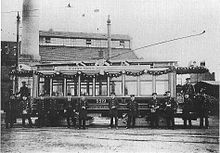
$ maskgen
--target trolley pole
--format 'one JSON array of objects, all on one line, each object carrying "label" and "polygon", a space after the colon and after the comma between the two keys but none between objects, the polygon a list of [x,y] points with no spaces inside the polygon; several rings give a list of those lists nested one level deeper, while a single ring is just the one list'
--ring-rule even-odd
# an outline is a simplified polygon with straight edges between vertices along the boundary
[{"label": "trolley pole", "polygon": [[[16,47],[16,65],[15,69],[18,70],[19,56],[19,29],[20,19],[19,10],[17,13],[17,35],[16,44],[17,42]],[[19,91],[18,90],[18,78],[19,77],[15,76],[15,92]]]},{"label": "trolley pole", "polygon": [[112,56],[111,49],[111,24],[110,15],[108,15],[107,26],[107,35],[108,45],[108,49],[107,58],[105,59],[110,60],[111,56]]}]

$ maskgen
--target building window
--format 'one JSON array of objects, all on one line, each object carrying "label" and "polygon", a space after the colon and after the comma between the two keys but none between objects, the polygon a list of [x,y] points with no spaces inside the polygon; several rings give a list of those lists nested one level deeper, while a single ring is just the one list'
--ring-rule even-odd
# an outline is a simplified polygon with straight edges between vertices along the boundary
[{"label": "building window", "polygon": [[91,39],[86,39],[86,45],[91,45],[92,43]]},{"label": "building window", "polygon": [[140,95],[144,96],[149,95],[151,95],[153,91],[151,90],[153,89],[152,84],[153,79],[152,75],[141,75],[140,78]]},{"label": "building window", "polygon": [[125,76],[125,95],[137,95],[137,85],[138,81],[137,83],[137,77],[133,76]]},{"label": "building window", "polygon": [[123,89],[122,82],[122,76],[118,77],[117,78],[115,77],[110,78],[110,93],[114,92],[116,95],[122,95],[122,87]]},{"label": "building window", "polygon": [[125,47],[125,43],[124,40],[120,40],[120,41],[119,45],[123,47],[124,48]]},{"label": "building window", "polygon": [[47,43],[51,43],[51,38],[49,37],[45,37],[45,42]]},{"label": "building window", "polygon": [[168,81],[169,83],[168,78],[168,74],[166,74],[162,75],[156,76],[156,91],[158,95],[162,95],[165,94],[166,91],[168,91]]}]

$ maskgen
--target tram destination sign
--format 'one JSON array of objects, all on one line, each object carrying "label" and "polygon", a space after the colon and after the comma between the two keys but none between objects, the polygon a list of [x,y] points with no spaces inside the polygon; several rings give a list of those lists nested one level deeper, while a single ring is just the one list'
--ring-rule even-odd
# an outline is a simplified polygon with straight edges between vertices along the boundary
[{"label": "tram destination sign", "polygon": [[127,70],[146,70],[144,69],[148,70],[150,69],[150,65],[132,65],[130,66],[59,66],[55,67],[55,71],[84,71],[99,70],[118,71]]}]

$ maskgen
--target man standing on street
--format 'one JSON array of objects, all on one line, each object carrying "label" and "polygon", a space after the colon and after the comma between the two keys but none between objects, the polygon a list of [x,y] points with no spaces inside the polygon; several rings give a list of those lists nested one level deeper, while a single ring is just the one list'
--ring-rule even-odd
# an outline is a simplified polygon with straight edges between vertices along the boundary
[{"label": "man standing on street", "polygon": [[[167,126],[168,128],[172,127],[173,130],[175,125],[174,118],[174,114],[176,107],[176,103],[174,99],[174,98],[171,97],[171,95],[170,91],[167,91],[166,94],[166,98],[164,100],[165,109],[164,110],[166,116]],[[171,123],[171,127],[170,125]]]},{"label": "man standing on street", "polygon": [[87,109],[88,105],[87,101],[85,97],[85,95],[83,95],[79,101],[78,104],[79,119],[79,126],[78,128],[79,130],[82,126],[82,121],[83,123],[83,129],[86,129],[86,125],[87,113]]},{"label": "man standing on street", "polygon": [[115,97],[115,93],[111,93],[111,99],[109,101],[109,114],[111,118],[110,125],[109,129],[110,128],[113,128],[113,117],[115,120],[115,128],[118,129],[118,109],[119,105],[118,101]]},{"label": "man standing on street", "polygon": [[134,128],[135,124],[135,120],[138,115],[138,104],[136,100],[135,101],[135,96],[133,95],[130,96],[131,99],[129,100],[127,105],[128,109],[128,116],[127,127],[125,128],[129,129],[131,126],[131,121],[132,123],[132,128]]},{"label": "man standing on street", "polygon": [[150,102],[149,106],[151,110],[150,121],[151,128],[153,128],[155,126],[157,129],[159,125],[159,112],[160,104],[157,98],[157,93],[152,93],[152,98]]}]

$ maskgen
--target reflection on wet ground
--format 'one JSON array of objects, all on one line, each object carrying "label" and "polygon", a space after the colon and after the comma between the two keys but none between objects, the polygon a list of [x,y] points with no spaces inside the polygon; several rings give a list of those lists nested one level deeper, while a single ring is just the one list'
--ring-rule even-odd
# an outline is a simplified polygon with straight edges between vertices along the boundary
[{"label": "reflection on wet ground", "polygon": [[108,129],[105,127],[90,127],[85,130],[77,130],[73,128],[57,127],[31,128],[20,128],[6,129],[2,127],[1,136],[1,152],[25,153],[32,153],[51,152],[55,153],[66,152],[97,152],[103,153],[118,152],[156,152],[163,153],[171,152],[175,153],[180,152],[180,153],[199,152],[197,153],[206,152],[218,152],[219,136],[219,131],[218,127],[219,123],[218,118],[214,117],[210,117],[210,129],[200,129],[196,127],[192,129],[183,129],[179,126],[176,130],[164,129],[152,129],[144,127],[126,130],[123,126],[117,130],[113,129]]}]

